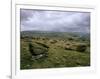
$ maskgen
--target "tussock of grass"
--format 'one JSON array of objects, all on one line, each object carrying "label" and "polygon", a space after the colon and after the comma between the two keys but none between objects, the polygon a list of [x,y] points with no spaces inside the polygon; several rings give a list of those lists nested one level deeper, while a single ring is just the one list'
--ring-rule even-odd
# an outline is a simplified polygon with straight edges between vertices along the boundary
[{"label": "tussock of grass", "polygon": [[[33,41],[31,41],[34,45],[35,46],[36,44],[36,47],[40,47],[42,46],[43,48],[47,48],[48,46],[48,54],[47,52],[48,56],[49,57],[43,57],[39,59],[35,60],[32,60],[32,56],[30,52],[29,53],[29,48],[28,44],[29,46],[28,37],[26,40],[25,38],[21,39],[21,57],[20,55],[21,59],[21,69],[30,69],[45,68],[52,68],[67,67],[75,67],[90,66],[90,56],[89,45],[86,50],[87,51],[77,51],[76,49],[79,44],[83,44],[80,41],[76,42],[78,41],[74,41],[74,39],[70,41],[71,40],[64,40],[54,39],[50,38],[46,39],[44,38],[46,37],[42,38],[42,41],[40,37],[38,40],[34,38],[35,39],[30,39]],[[84,43],[85,45],[87,44],[85,43]]]}]

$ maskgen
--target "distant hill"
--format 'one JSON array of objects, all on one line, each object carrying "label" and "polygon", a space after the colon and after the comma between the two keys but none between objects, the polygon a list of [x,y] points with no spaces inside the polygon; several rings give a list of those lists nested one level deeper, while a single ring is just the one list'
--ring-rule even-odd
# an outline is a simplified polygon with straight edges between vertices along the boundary
[{"label": "distant hill", "polygon": [[89,33],[77,32],[59,32],[45,31],[21,31],[21,37],[41,37],[54,38],[64,38],[62,39],[72,38],[76,39],[79,38],[85,40],[90,40],[90,34]]}]

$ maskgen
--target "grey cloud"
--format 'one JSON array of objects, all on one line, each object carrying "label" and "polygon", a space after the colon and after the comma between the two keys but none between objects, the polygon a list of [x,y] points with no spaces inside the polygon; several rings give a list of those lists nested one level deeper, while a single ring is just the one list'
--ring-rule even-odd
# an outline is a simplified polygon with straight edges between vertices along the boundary
[{"label": "grey cloud", "polygon": [[32,17],[33,15],[33,10],[24,9],[20,9],[20,17],[21,21],[28,20],[28,18]]},{"label": "grey cloud", "polygon": [[35,10],[20,9],[22,10],[19,12],[21,12],[20,16],[21,20],[20,19],[21,23],[21,28],[22,32],[24,30],[36,30],[40,31],[38,30],[43,31],[56,31],[65,32],[69,31],[71,32],[75,31],[84,32],[89,32],[90,28],[89,30],[90,26],[90,13],[86,12],[71,12],[65,11],[67,12],[62,11],[64,12],[60,11],[51,11]]}]

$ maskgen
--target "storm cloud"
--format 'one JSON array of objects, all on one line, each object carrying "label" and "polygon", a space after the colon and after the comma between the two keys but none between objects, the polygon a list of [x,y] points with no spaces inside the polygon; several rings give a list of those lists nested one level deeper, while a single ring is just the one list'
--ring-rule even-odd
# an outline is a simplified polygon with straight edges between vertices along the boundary
[{"label": "storm cloud", "polygon": [[30,30],[39,31],[49,31],[64,32],[88,32],[89,34],[90,30],[90,13],[88,12],[80,12],[64,11],[51,11],[41,10],[25,9],[20,9],[20,21],[21,31],[26,31]]}]

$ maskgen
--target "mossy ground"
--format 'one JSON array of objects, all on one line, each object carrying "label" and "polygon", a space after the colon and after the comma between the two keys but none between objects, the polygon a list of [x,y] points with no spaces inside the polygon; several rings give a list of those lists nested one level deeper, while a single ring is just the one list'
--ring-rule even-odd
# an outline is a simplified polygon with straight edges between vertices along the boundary
[{"label": "mossy ground", "polygon": [[[43,68],[53,68],[68,67],[79,67],[90,66],[90,48],[88,45],[86,51],[82,52],[77,51],[75,50],[77,46],[77,45],[82,44],[86,44],[87,46],[87,42],[83,42],[71,40],[72,41],[68,40],[54,39],[51,38],[47,39],[45,37],[43,38],[40,37],[39,39],[35,39],[31,38],[31,42],[34,44],[40,45],[36,43],[39,42],[37,43],[41,43],[47,45],[49,47],[48,50],[48,56],[46,57],[41,58],[36,60],[32,60],[32,55],[30,54],[28,44],[29,44],[28,37],[26,40],[25,38],[21,39],[21,54],[20,59],[21,57],[21,63],[20,65],[21,69],[36,69],[40,68],[38,69]],[[65,49],[65,47],[71,48],[69,49]]]}]

